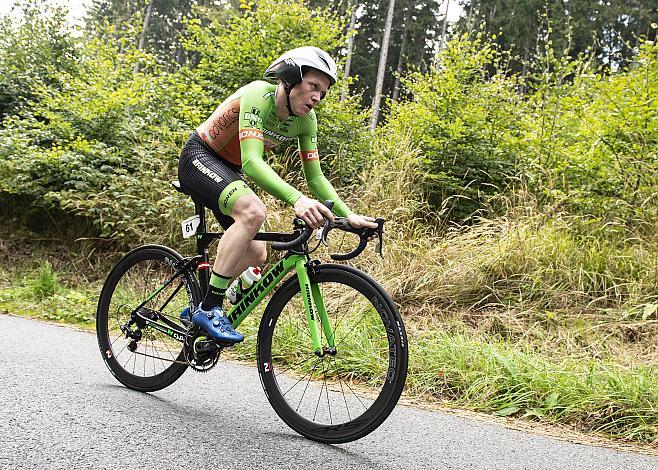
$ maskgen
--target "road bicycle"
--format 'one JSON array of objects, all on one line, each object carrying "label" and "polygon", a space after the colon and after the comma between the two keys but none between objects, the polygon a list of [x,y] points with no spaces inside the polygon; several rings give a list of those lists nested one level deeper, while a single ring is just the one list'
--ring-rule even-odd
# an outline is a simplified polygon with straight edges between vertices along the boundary
[{"label": "road bicycle", "polygon": [[[254,309],[263,311],[259,325],[253,322],[258,370],[263,388],[272,407],[284,422],[301,435],[325,443],[342,443],[359,439],[376,429],[389,415],[397,403],[405,383],[408,361],[408,346],[403,322],[393,301],[377,282],[361,271],[344,264],[321,262],[309,256],[321,243],[328,244],[328,234],[334,229],[358,235],[359,244],[351,253],[330,255],[333,260],[342,261],[359,256],[371,238],[377,238],[376,251],[381,255],[384,219],[377,219],[378,229],[355,229],[343,218],[335,218],[333,223],[326,221],[316,235],[317,245],[311,249],[313,230],[298,219],[294,221],[292,233],[261,232],[253,239],[271,242],[272,249],[286,252],[225,313],[236,329]],[[176,381],[188,369],[205,372],[217,365],[221,352],[231,346],[208,338],[200,328],[180,317],[186,307],[193,311],[199,305],[208,286],[210,266],[208,259],[209,246],[223,235],[207,231],[204,205],[194,199],[196,216],[183,222],[183,231],[196,236],[196,256],[184,257],[171,248],[160,245],[143,245],[129,252],[111,270],[100,294],[96,316],[98,344],[105,363],[114,376],[127,387],[144,392],[160,390]],[[177,182],[172,182],[174,188],[183,193]],[[241,330],[245,335],[249,341],[249,331]],[[268,302],[264,298],[274,290]]]}]

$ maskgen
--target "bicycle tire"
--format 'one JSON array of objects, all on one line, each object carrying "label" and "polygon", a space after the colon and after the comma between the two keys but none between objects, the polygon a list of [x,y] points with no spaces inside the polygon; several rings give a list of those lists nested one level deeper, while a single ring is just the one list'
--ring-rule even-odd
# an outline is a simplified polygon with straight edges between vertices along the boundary
[{"label": "bicycle tire", "polygon": [[[168,386],[178,379],[188,367],[181,343],[148,325],[142,329],[142,338],[137,344],[136,350],[132,353],[127,346],[131,342],[120,329],[130,318],[130,312],[145,300],[176,272],[174,265],[182,259],[181,255],[168,247],[157,245],[146,245],[135,249],[124,256],[112,269],[105,282],[100,295],[96,315],[96,325],[98,344],[105,364],[118,381],[129,388],[144,392],[156,391]],[[200,301],[200,292],[197,280],[193,273],[184,272],[180,279],[154,296],[145,306],[158,311],[176,324],[180,324],[179,314],[187,305],[193,310]]]},{"label": "bicycle tire", "polygon": [[[258,333],[258,368],[264,390],[272,407],[285,423],[298,433],[312,440],[333,444],[348,442],[364,437],[384,422],[396,405],[404,387],[408,363],[407,339],[402,320],[393,302],[380,285],[363,272],[343,265],[327,264],[316,267],[312,280],[320,286],[336,339],[337,355],[318,357],[313,353],[297,276],[292,277],[275,293],[265,309]],[[308,391],[312,403],[301,406]],[[325,411],[324,418],[318,419],[318,411]],[[354,351],[360,342],[364,346],[361,351]],[[295,393],[290,393],[297,385],[301,386]],[[372,351],[364,350],[370,345],[374,346]],[[313,378],[314,370],[318,370],[318,377]],[[322,335],[323,345],[327,345],[326,338]],[[337,405],[332,414],[332,403]]]}]

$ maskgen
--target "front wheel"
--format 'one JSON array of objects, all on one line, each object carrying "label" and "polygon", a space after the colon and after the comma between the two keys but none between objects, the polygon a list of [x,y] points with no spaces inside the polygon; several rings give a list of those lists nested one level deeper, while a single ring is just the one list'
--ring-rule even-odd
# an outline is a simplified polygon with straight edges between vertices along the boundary
[{"label": "front wheel", "polygon": [[[296,276],[287,281],[275,294],[265,310],[258,336],[258,367],[264,389],[274,410],[290,427],[307,438],[326,443],[341,443],[356,440],[370,433],[384,421],[396,405],[405,384],[408,360],[407,341],[403,323],[395,306],[387,294],[376,282],[360,271],[346,266],[330,264],[318,266],[312,280],[319,286],[335,338],[335,352],[318,357],[313,350],[299,283]],[[329,351],[327,340],[323,337],[324,351]]]},{"label": "front wheel", "polygon": [[[146,245],[133,250],[122,258],[111,271],[103,287],[99,300],[96,316],[96,325],[99,348],[107,367],[120,382],[130,388],[146,392],[159,390],[171,384],[181,376],[188,367],[183,350],[183,343],[173,337],[174,330],[185,332],[186,328],[180,321],[180,313],[186,306],[192,309],[201,302],[198,283],[192,273],[184,272],[168,286],[162,287],[178,271],[176,266],[182,259],[181,255],[169,248],[157,245]],[[147,316],[165,327],[158,330],[138,318],[132,323],[133,313],[143,302],[147,302],[137,311],[143,316]]]}]

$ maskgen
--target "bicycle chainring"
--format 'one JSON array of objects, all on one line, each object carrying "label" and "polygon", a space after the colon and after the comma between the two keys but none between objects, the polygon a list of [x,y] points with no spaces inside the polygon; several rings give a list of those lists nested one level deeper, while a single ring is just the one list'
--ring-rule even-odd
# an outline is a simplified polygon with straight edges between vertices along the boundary
[{"label": "bicycle chainring", "polygon": [[213,340],[207,337],[202,331],[197,328],[191,328],[187,333],[185,343],[183,348],[186,360],[191,369],[197,372],[207,372],[214,368],[218,362],[222,348],[216,344]]}]

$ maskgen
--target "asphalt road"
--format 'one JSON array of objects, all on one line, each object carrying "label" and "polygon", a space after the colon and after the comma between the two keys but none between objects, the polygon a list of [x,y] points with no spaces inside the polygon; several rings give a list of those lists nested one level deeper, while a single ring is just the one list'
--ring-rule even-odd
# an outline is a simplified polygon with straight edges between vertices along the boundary
[{"label": "asphalt road", "polygon": [[0,314],[0,464],[1,468],[286,468],[402,468],[471,469],[658,469],[658,458],[556,440],[448,414],[399,406],[379,429],[359,441],[335,446],[319,444],[300,437],[286,426],[270,407],[260,385],[256,368],[223,363],[207,374],[187,372],[175,384],[160,392],[145,394],[126,389],[117,382],[102,362],[94,335],[68,328]]}]

